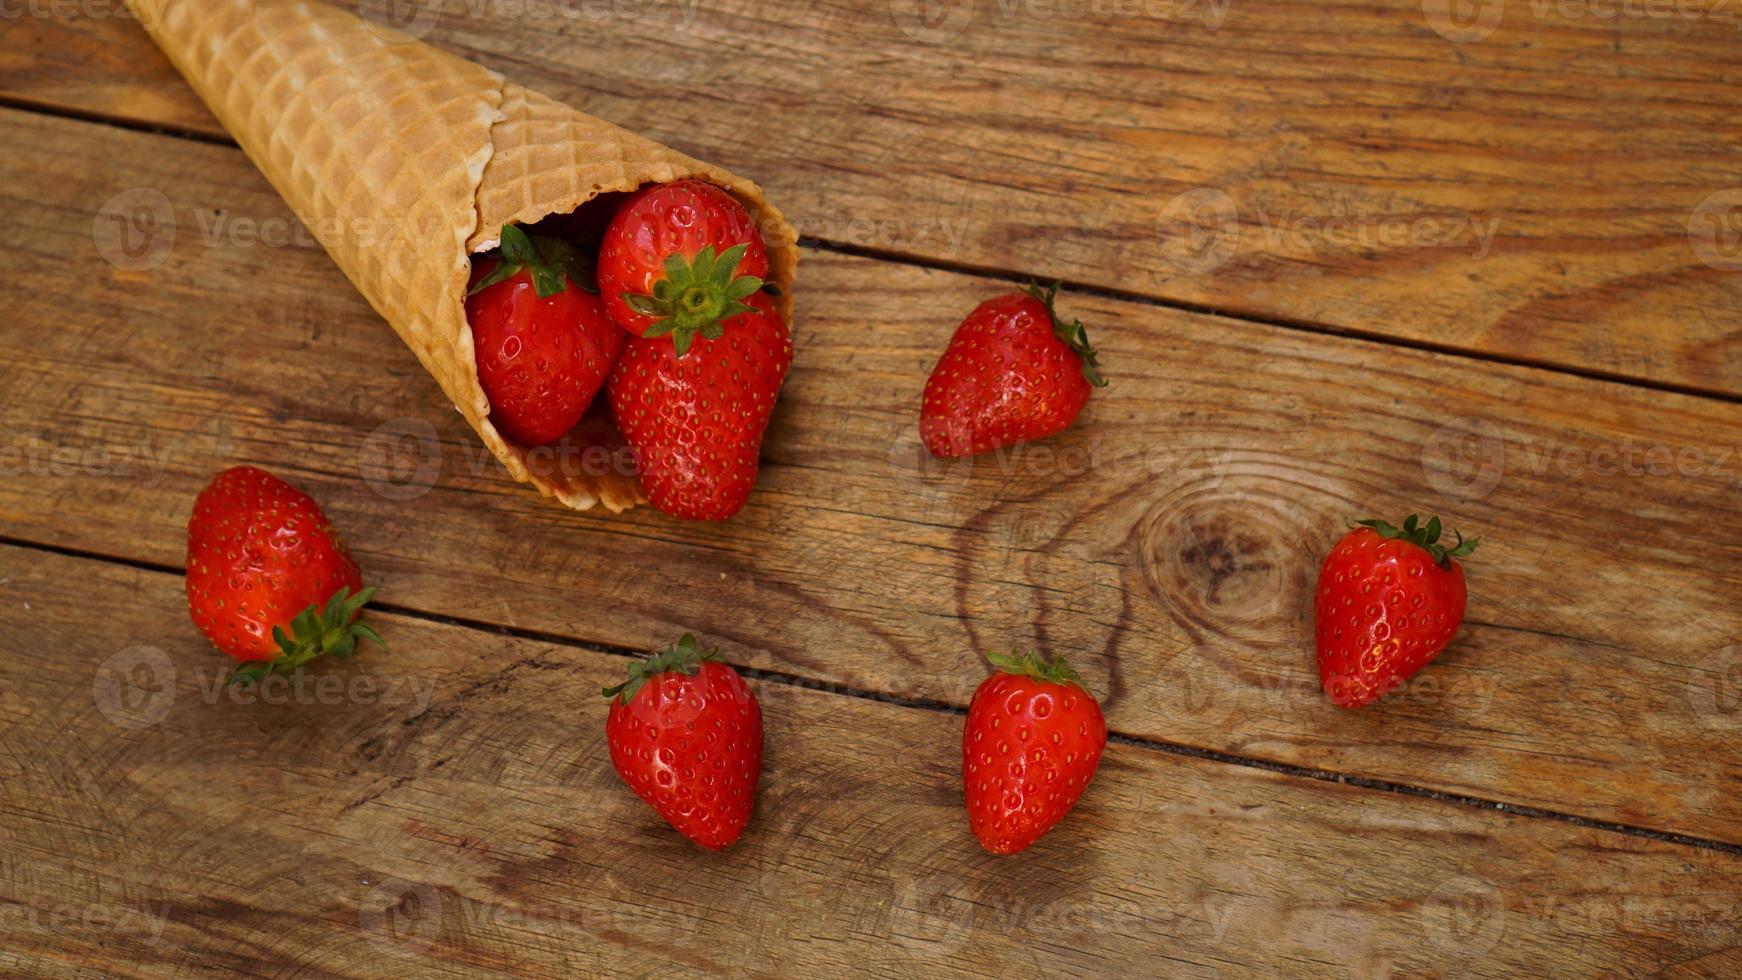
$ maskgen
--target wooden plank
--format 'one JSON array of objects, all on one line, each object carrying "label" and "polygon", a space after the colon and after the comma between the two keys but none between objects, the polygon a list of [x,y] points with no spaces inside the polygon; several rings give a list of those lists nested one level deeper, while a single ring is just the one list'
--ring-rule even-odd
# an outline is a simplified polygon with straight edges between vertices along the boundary
[{"label": "wooden plank", "polygon": [[[761,181],[805,234],[882,251],[1087,283],[1221,309],[1709,391],[1742,393],[1742,256],[1736,244],[1742,193],[1730,148],[1742,142],[1742,103],[1735,77],[1736,22],[1721,5],[1675,16],[1576,16],[1548,3],[1486,5],[1468,35],[1456,28],[1443,1],[1228,3],[1224,0],[1072,4],[1000,0],[815,5],[809,1],[468,4],[453,2],[393,8],[422,35],[535,87]],[[130,19],[24,19],[0,41],[0,96],[221,133]],[[923,7],[941,18],[930,29],[911,12]],[[743,44],[746,33],[780,42]]]},{"label": "wooden plank", "polygon": [[138,121],[228,139],[222,128],[138,24],[122,0],[106,6],[103,0],[86,0],[81,4],[49,3],[20,4],[6,20],[5,32],[0,32],[0,95],[49,108]]},{"label": "wooden plank", "polygon": [[[1742,840],[1735,741],[1742,542],[1737,536],[1742,406],[1507,367],[1475,372],[1459,359],[1126,303],[1073,297],[1066,308],[1088,321],[1113,381],[1071,432],[1015,455],[935,468],[918,448],[915,419],[924,376],[958,316],[1001,285],[831,253],[808,254],[797,314],[797,360],[767,442],[764,474],[747,512],[724,526],[687,525],[643,509],[621,517],[571,514],[506,481],[417,365],[315,247],[265,247],[289,216],[237,152],[91,124],[0,114],[0,138],[19,149],[0,164],[6,211],[4,304],[20,327],[0,332],[0,535],[179,568],[186,515],[196,492],[224,464],[256,461],[304,485],[322,501],[388,601],[408,608],[641,650],[698,625],[721,638],[734,660],[823,684],[965,705],[987,651],[1033,642],[1072,656],[1105,700],[1116,732],[1734,842]],[[1357,714],[1333,710],[1317,690],[1309,630],[1313,568],[1350,519],[1432,509],[1486,542],[1471,564],[1471,624],[1449,652],[1391,705]],[[114,195],[159,189],[170,203],[173,244],[106,265],[91,230]]]},{"label": "wooden plank", "polygon": [[1066,823],[1023,856],[997,859],[978,850],[959,808],[959,715],[755,681],[767,722],[767,774],[747,837],[725,854],[707,854],[676,837],[620,785],[609,766],[598,687],[621,675],[626,659],[390,615],[373,617],[395,648],[259,693],[256,704],[222,689],[224,659],[188,634],[179,576],[4,547],[0,627],[11,642],[0,666],[5,713],[0,808],[12,836],[0,888],[0,966],[17,973],[96,969],[441,976],[499,970],[519,975],[983,975],[1455,974],[1636,972],[1691,961],[1714,973],[1742,968],[1742,859],[1736,855],[1113,745],[1092,789]]}]

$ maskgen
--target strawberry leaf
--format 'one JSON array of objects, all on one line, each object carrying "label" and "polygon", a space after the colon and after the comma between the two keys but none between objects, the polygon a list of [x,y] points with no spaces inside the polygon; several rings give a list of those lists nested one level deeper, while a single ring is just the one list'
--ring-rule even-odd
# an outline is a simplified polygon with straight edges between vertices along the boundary
[{"label": "strawberry leaf", "polygon": [[1449,567],[1450,559],[1467,557],[1475,551],[1479,538],[1464,539],[1460,533],[1454,531],[1457,540],[1455,546],[1449,549],[1438,542],[1442,534],[1442,524],[1437,516],[1431,517],[1425,526],[1420,525],[1419,516],[1412,514],[1407,517],[1400,528],[1381,520],[1373,519],[1357,521],[1356,525],[1369,527],[1385,539],[1408,541],[1427,551],[1436,563],[1442,567]]},{"label": "strawberry leaf", "polygon": [[595,295],[598,291],[594,270],[585,256],[566,241],[545,236],[529,235],[517,226],[506,223],[502,228],[499,246],[484,255],[498,259],[497,266],[469,289],[467,295],[472,296],[487,288],[526,272],[530,275],[537,297],[545,298],[559,294],[571,284]]},{"label": "strawberry leaf", "polygon": [[664,276],[653,284],[651,294],[622,293],[620,298],[636,313],[656,319],[642,335],[649,337],[672,336],[677,357],[685,357],[697,335],[715,340],[724,334],[724,321],[754,309],[743,301],[770,284],[758,277],[736,275],[749,246],[743,242],[717,254],[713,245],[705,246],[688,260],[678,253],[667,256],[663,264]]},{"label": "strawberry leaf", "polygon": [[753,276],[744,276],[731,280],[726,287],[726,295],[729,299],[734,301],[746,299],[764,286],[762,280]]},{"label": "strawberry leaf", "polygon": [[275,625],[272,636],[282,653],[275,659],[250,663],[237,669],[230,678],[231,685],[257,682],[271,673],[287,673],[318,657],[330,654],[342,661],[354,656],[359,636],[386,649],[386,645],[374,630],[351,620],[376,593],[376,588],[366,588],[353,595],[347,586],[339,589],[325,604],[311,604],[291,620],[288,630]]},{"label": "strawberry leaf", "polygon": [[499,252],[505,261],[522,267],[539,264],[540,259],[529,238],[519,227],[512,225],[504,225],[500,238]]},{"label": "strawberry leaf", "polygon": [[[663,308],[657,300],[650,296],[623,293],[622,298],[631,309],[640,314],[650,316],[660,316]],[[656,335],[662,335],[670,332],[671,327],[668,325]],[[647,333],[652,336],[654,328],[650,327]]]},{"label": "strawberry leaf", "polygon": [[995,667],[1005,673],[1021,676],[1028,676],[1051,683],[1074,685],[1089,693],[1080,678],[1063,657],[1047,658],[1037,652],[1031,651],[1021,654],[988,653],[987,659]]},{"label": "strawberry leaf", "polygon": [[1037,283],[1029,282],[1022,291],[1043,303],[1052,321],[1055,336],[1079,356],[1084,376],[1094,387],[1105,387],[1109,383],[1098,371],[1098,353],[1088,340],[1086,329],[1079,319],[1066,324],[1059,316],[1055,308],[1056,296],[1063,281],[1055,281],[1050,288],[1043,290]]},{"label": "strawberry leaf", "polygon": [[485,276],[476,282],[468,291],[468,297],[475,295],[489,287],[510,279],[520,271],[518,267],[505,261],[498,261],[494,268]]},{"label": "strawberry leaf", "polygon": [[628,679],[620,684],[602,689],[602,696],[611,699],[620,698],[627,705],[648,679],[662,673],[675,672],[693,677],[703,662],[718,659],[716,649],[701,649],[694,634],[686,633],[675,643],[644,660],[633,662],[628,669]]}]

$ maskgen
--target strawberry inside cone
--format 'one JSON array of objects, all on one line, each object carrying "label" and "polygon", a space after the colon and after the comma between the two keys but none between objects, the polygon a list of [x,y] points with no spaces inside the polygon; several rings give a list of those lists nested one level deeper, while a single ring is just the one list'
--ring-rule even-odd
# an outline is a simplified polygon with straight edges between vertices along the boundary
[{"label": "strawberry inside cone", "polygon": [[599,282],[611,318],[636,336],[673,336],[678,354],[684,354],[697,334],[717,340],[727,319],[749,311],[746,299],[764,286],[769,270],[766,243],[749,211],[727,192],[704,181],[689,180],[641,188],[619,207],[604,233],[599,250]]},{"label": "strawberry inside cone", "polygon": [[528,233],[510,224],[502,229],[500,246],[476,262],[465,308],[473,334],[479,380],[491,405],[490,420],[507,438],[526,446],[540,446],[556,441],[576,426],[605,382],[628,334],[606,315],[593,281],[592,263],[566,240]]},{"label": "strawberry inside cone", "polygon": [[792,358],[791,332],[773,304],[766,245],[751,213],[736,198],[710,183],[687,179],[597,200],[570,215],[553,216],[528,229],[505,225],[499,246],[476,259],[467,303],[481,384],[491,405],[490,421],[523,451],[529,471],[572,468],[578,439],[582,467],[621,464],[610,439],[590,423],[579,430],[601,387],[607,387],[612,414],[648,500],[667,514],[695,520],[724,520],[736,514],[748,500],[758,472],[761,441]]}]

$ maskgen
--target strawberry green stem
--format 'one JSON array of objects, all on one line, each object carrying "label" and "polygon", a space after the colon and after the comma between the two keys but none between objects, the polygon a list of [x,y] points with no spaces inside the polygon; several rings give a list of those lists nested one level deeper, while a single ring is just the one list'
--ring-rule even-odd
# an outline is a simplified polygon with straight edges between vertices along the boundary
[{"label": "strawberry green stem", "polygon": [[282,652],[276,659],[248,663],[235,671],[230,680],[232,684],[257,682],[272,673],[287,673],[318,657],[329,654],[342,661],[355,655],[358,638],[367,639],[384,648],[385,643],[373,628],[352,621],[377,590],[372,587],[361,590],[353,596],[347,586],[338,590],[325,605],[311,604],[291,621],[289,634],[281,627],[274,626],[273,637]]},{"label": "strawberry green stem", "polygon": [[598,293],[593,273],[583,255],[567,242],[560,239],[543,236],[529,236],[517,226],[505,224],[502,229],[499,247],[486,254],[500,259],[494,269],[470,288],[468,296],[474,295],[488,287],[512,278],[524,271],[529,272],[538,298],[546,298],[563,292],[569,282],[590,293]]},{"label": "strawberry green stem", "polygon": [[1062,281],[1055,281],[1050,288],[1043,290],[1038,284],[1031,282],[1024,287],[1024,292],[1043,303],[1052,321],[1055,335],[1079,356],[1085,378],[1095,387],[1104,387],[1109,383],[1098,371],[1098,353],[1090,344],[1086,334],[1086,329],[1079,319],[1066,324],[1055,310],[1056,297]]},{"label": "strawberry green stem", "polygon": [[628,670],[628,679],[623,683],[602,689],[602,695],[611,700],[621,695],[622,702],[626,704],[632,699],[648,679],[662,673],[675,672],[692,677],[705,661],[718,659],[716,649],[701,649],[695,635],[686,633],[675,644],[660,651],[645,660],[632,663]]},{"label": "strawberry green stem", "polygon": [[1438,543],[1442,532],[1441,520],[1436,516],[1432,516],[1425,525],[1420,523],[1418,515],[1412,514],[1405,519],[1401,528],[1377,519],[1357,521],[1358,525],[1370,527],[1383,538],[1407,541],[1426,550],[1440,567],[1449,567],[1450,559],[1467,557],[1475,551],[1479,538],[1464,539],[1460,533],[1454,531],[1457,541],[1453,547],[1448,548]]},{"label": "strawberry green stem", "polygon": [[680,253],[667,256],[664,266],[665,276],[654,283],[652,296],[624,292],[621,298],[633,311],[657,319],[643,334],[647,337],[672,336],[677,357],[685,356],[697,335],[715,340],[723,334],[725,320],[753,309],[744,300],[765,286],[764,280],[754,276],[736,276],[736,272],[748,248],[748,244],[738,244],[717,255],[713,246],[706,246],[688,261]]},{"label": "strawberry green stem", "polygon": [[986,658],[994,667],[1007,674],[1032,677],[1049,683],[1074,685],[1087,692],[1087,688],[1063,657],[1046,658],[1035,651],[1020,654],[989,653]]}]

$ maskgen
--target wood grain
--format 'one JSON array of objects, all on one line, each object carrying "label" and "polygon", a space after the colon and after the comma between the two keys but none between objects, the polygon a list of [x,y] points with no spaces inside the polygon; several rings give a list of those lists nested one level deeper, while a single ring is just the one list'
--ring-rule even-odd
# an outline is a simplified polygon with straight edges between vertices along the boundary
[{"label": "wood grain", "polygon": [[0,94],[48,109],[68,110],[124,120],[135,120],[228,140],[229,136],[142,29],[122,0],[109,5],[102,0],[58,4],[51,2],[10,7],[0,39]]},{"label": "wood grain", "polygon": [[599,687],[622,674],[625,658],[389,615],[372,616],[395,647],[248,697],[222,689],[227,661],[189,634],[179,576],[1,547],[0,626],[9,643],[0,665],[0,810],[11,836],[0,886],[0,969],[54,975],[86,970],[279,975],[752,975],[1472,975],[1633,972],[1689,962],[1712,974],[1741,968],[1742,859],[1734,855],[1113,745],[1092,788],[1066,822],[1026,854],[1000,859],[979,851],[959,810],[959,715],[755,681],[767,721],[767,773],[747,836],[725,854],[706,854],[675,835],[619,784],[607,761]]},{"label": "wood grain", "polygon": [[[1225,0],[964,0],[849,3],[635,0],[620,3],[452,1],[363,7],[554,96],[759,180],[807,235],[893,254],[1071,280],[1218,309],[1733,395],[1742,393],[1742,180],[1733,162],[1742,134],[1735,56],[1738,21],[1725,5],[1529,3],[1456,5],[1443,1],[1229,3]],[[129,18],[17,19],[0,39],[0,97],[212,133],[222,133]],[[1448,10],[1477,16],[1465,30]]]},{"label": "wood grain", "polygon": [[[1742,539],[1737,538],[1742,407],[1510,367],[1473,373],[1453,358],[1126,303],[1071,297],[1066,309],[1088,321],[1113,381],[1069,433],[1014,455],[939,467],[919,449],[914,420],[924,375],[960,312],[1003,286],[956,275],[825,253],[808,254],[796,322],[798,356],[768,439],[760,488],[744,515],[723,526],[684,524],[647,510],[616,518],[563,513],[510,484],[417,366],[314,245],[263,246],[289,220],[283,206],[237,151],[85,123],[3,112],[0,138],[21,150],[0,161],[9,272],[2,299],[17,326],[0,334],[0,535],[179,568],[192,497],[223,465],[255,461],[301,484],[324,504],[387,601],[400,607],[641,650],[695,627],[713,634],[735,660],[818,684],[965,705],[988,651],[1032,643],[1072,657],[1104,699],[1115,732],[1734,842],[1742,841],[1735,740],[1742,658]],[[1470,623],[1448,653],[1388,705],[1356,714],[1332,710],[1316,688],[1309,627],[1312,569],[1350,519],[1420,508],[1485,541],[1471,565]],[[115,250],[112,199],[163,193],[173,239],[137,237],[137,258]]]}]

